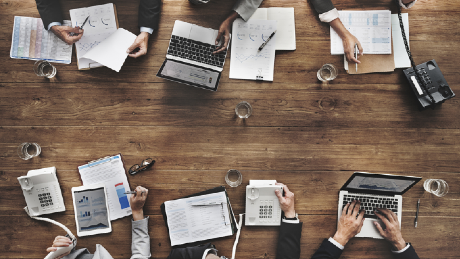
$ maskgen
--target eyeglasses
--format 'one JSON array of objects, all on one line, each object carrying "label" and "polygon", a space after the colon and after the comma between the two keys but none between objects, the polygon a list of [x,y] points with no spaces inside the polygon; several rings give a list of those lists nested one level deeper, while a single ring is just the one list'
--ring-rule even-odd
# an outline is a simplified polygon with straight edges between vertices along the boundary
[{"label": "eyeglasses", "polygon": [[129,174],[133,175],[140,172],[148,169],[154,165],[155,162],[156,161],[150,158],[146,158],[148,159],[143,160],[141,164],[141,165],[136,164],[131,167],[128,172],[129,172]]}]

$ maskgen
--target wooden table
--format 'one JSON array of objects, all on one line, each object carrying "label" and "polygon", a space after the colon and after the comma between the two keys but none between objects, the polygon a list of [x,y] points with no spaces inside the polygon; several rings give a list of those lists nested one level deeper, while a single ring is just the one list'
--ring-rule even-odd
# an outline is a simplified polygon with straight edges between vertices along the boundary
[{"label": "wooden table", "polygon": [[[226,62],[218,92],[212,92],[166,81],[155,76],[164,59],[174,21],[178,19],[216,29],[232,7],[234,1],[215,1],[203,6],[193,6],[186,0],[164,0],[160,28],[150,38],[148,55],[135,60],[128,58],[119,74],[105,67],[83,72],[77,70],[75,56],[71,65],[57,64],[57,78],[49,80],[36,77],[32,70],[33,61],[9,59],[14,15],[39,17],[34,1],[4,0],[0,9],[0,50],[2,58],[0,77],[0,196],[0,258],[43,258],[56,235],[65,234],[61,229],[53,225],[30,219],[23,210],[25,203],[17,178],[32,169],[55,166],[65,201],[66,211],[49,216],[63,223],[76,233],[70,189],[81,184],[76,166],[110,154],[123,153],[127,168],[150,156],[157,161],[153,169],[128,178],[132,187],[143,185],[151,191],[144,211],[149,217],[152,258],[166,258],[170,250],[168,234],[159,209],[162,202],[225,184],[224,177],[227,170],[235,167],[243,173],[243,184],[236,188],[226,186],[235,212],[244,213],[245,186],[250,179],[275,179],[288,185],[296,197],[295,207],[303,224],[302,243],[302,258],[308,258],[316,251],[323,239],[332,236],[336,230],[338,191],[354,171],[361,171],[420,176],[424,179],[404,195],[402,226],[403,237],[414,246],[421,258],[458,258],[460,238],[460,177],[458,173],[460,166],[460,98],[456,97],[433,110],[418,111],[414,97],[400,68],[391,73],[348,76],[343,68],[343,56],[330,56],[329,25],[320,22],[309,1],[282,1],[265,0],[261,7],[281,6],[295,7],[297,51],[277,51],[274,82],[241,81],[229,79],[229,55]],[[460,94],[459,43],[460,1],[421,0],[409,11],[410,27],[410,45],[417,64],[435,58],[454,93]],[[238,258],[275,258],[278,227],[243,227],[237,254]],[[113,233],[78,239],[78,247],[87,247],[93,253],[96,243],[102,244],[116,258],[129,258],[131,239],[129,217],[113,222]],[[344,250],[342,258],[392,258],[387,241],[355,238],[351,240]],[[137,34],[137,2],[115,0],[120,26]],[[385,8],[397,12],[392,0],[361,1],[335,0],[337,9],[366,8]],[[444,178],[450,186],[449,194],[441,199],[423,191],[423,180],[429,178]],[[15,151],[21,142],[38,142],[43,150],[39,157],[23,162]],[[339,69],[339,76],[331,84],[320,84],[315,73],[324,63],[334,63]],[[253,105],[253,115],[244,121],[235,117],[234,107],[244,99]],[[223,255],[230,257],[234,236],[212,241]],[[105,3],[101,1],[61,1],[63,10]],[[417,198],[421,199],[419,228],[413,229]]]}]

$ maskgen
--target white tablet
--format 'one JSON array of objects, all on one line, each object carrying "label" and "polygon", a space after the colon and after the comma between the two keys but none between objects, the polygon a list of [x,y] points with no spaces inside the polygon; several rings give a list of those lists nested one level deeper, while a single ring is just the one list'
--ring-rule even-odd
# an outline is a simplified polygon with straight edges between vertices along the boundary
[{"label": "white tablet", "polygon": [[104,184],[98,184],[89,186],[73,187],[72,190],[72,196],[74,208],[77,231],[77,235],[80,237],[99,234],[108,233],[112,231],[107,201],[106,189]]}]

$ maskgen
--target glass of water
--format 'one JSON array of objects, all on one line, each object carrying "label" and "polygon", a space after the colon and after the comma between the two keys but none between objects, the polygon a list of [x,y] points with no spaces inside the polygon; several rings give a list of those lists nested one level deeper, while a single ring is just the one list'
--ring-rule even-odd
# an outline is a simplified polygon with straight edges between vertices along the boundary
[{"label": "glass of water", "polygon": [[448,192],[449,188],[447,182],[443,180],[439,179],[427,179],[426,181],[425,179],[424,186],[423,184],[425,190],[439,197],[441,197],[445,196]]},{"label": "glass of water", "polygon": [[338,73],[338,71],[336,67],[332,64],[325,64],[319,69],[317,73],[317,77],[320,81],[325,82],[331,81],[335,79],[337,77]]},{"label": "glass of water", "polygon": [[228,185],[232,187],[236,187],[240,185],[242,182],[242,175],[239,171],[234,169],[230,169],[227,173],[225,177],[225,180]]},{"label": "glass of water", "polygon": [[56,74],[57,70],[56,69],[52,64],[47,61],[41,60],[39,60],[35,62],[34,67],[34,71],[36,75],[42,77],[53,78]]},{"label": "glass of water", "polygon": [[252,113],[252,107],[248,102],[244,101],[243,101],[238,104],[237,105],[235,109],[236,114],[239,118],[243,118],[244,119],[249,118]]},{"label": "glass of water", "polygon": [[18,154],[21,159],[26,160],[30,159],[39,155],[40,155],[41,151],[41,147],[36,143],[30,143],[26,142],[19,145],[18,150]]}]

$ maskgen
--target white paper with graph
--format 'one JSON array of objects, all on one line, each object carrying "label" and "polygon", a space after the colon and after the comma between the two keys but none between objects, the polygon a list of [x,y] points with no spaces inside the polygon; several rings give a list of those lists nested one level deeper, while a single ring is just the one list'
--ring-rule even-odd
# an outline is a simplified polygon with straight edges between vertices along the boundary
[{"label": "white paper with graph", "polygon": [[233,24],[233,35],[231,47],[230,74],[229,77],[235,79],[243,79],[256,80],[273,81],[274,68],[275,52],[277,34],[276,33],[260,52],[259,48],[277,28],[277,22],[274,20],[250,20],[247,22],[241,19],[236,19]]},{"label": "white paper with graph", "polygon": [[165,202],[165,212],[168,219],[167,221],[171,243],[172,246],[233,235],[229,210],[227,204],[227,199],[224,191],[221,192],[168,201]]}]

